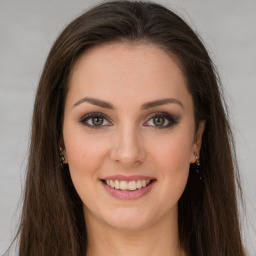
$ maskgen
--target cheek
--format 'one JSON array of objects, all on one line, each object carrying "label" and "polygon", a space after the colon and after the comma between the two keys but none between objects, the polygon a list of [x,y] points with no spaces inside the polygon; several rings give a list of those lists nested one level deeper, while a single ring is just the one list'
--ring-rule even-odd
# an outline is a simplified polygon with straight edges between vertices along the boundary
[{"label": "cheek", "polygon": [[[185,148],[182,149],[181,144],[178,148],[171,145],[170,146],[165,148],[160,157],[158,158],[159,160],[158,164],[160,168],[162,177],[167,190],[170,190],[175,193],[170,193],[172,194],[176,194],[176,191],[180,195],[183,191],[186,185],[189,171],[190,160],[190,156],[187,150],[187,153]],[[159,150],[159,154],[161,153]]]},{"label": "cheek", "polygon": [[191,136],[180,136],[176,135],[178,136],[171,136],[168,138],[163,139],[154,149],[151,154],[152,154],[156,155],[160,166],[163,166],[165,170],[169,173],[171,172],[169,171],[175,172],[173,173],[179,172],[184,170],[184,168],[187,170],[189,166],[191,158],[192,146],[192,142]]},{"label": "cheek", "polygon": [[94,171],[98,169],[100,164],[102,163],[102,159],[104,158],[106,149],[104,145],[105,145],[103,141],[99,141],[95,136],[89,136],[82,132],[78,132],[71,134],[66,133],[66,136],[64,137],[67,159],[69,166],[70,172],[73,177],[75,172],[77,175],[81,175],[85,176],[89,174],[91,175]]},{"label": "cheek", "polygon": [[[176,136],[171,136],[160,141],[156,147],[151,152],[151,156],[154,157],[154,162],[155,168],[159,169],[160,180],[161,178],[163,188],[162,192],[164,192],[159,196],[167,199],[167,205],[172,205],[177,203],[185,188],[187,182],[191,157],[192,145],[192,139],[190,139],[194,136],[190,134],[185,136],[183,135],[176,134]],[[166,198],[166,194],[171,195]]]},{"label": "cheek", "polygon": [[71,136],[66,136],[65,145],[66,151],[70,174],[72,181],[77,192],[79,196],[85,205],[92,205],[93,193],[98,185],[99,171],[103,161],[104,161],[104,158],[106,150],[103,143],[99,143],[93,136],[85,136],[85,134],[76,133]]}]

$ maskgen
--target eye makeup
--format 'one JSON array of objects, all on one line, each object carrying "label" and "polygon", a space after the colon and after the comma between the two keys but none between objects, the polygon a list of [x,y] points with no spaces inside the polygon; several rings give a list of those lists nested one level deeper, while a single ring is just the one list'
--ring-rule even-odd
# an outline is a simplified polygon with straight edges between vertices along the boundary
[{"label": "eye makeup", "polygon": [[[147,117],[147,121],[143,123],[143,126],[147,127],[151,127],[156,129],[160,129],[169,128],[175,125],[179,122],[179,119],[175,116],[169,113],[165,112],[159,112],[155,113],[151,113],[149,117]],[[81,123],[87,127],[90,128],[95,129],[99,129],[106,126],[110,126],[113,124],[112,123],[108,117],[104,114],[100,112],[92,112],[94,113],[89,113],[83,116],[79,121]]]},{"label": "eye makeup", "polygon": [[111,124],[111,123],[105,114],[98,112],[95,112],[87,114],[80,119],[80,123],[81,123],[89,128],[96,129],[98,129],[102,127],[103,126],[110,126]]},{"label": "eye makeup", "polygon": [[158,113],[153,113],[149,119],[146,123],[151,123],[150,125],[146,124],[142,124],[145,126],[151,126],[157,129],[161,129],[168,128],[172,126],[177,124],[178,122],[178,118],[166,112],[156,112]]}]

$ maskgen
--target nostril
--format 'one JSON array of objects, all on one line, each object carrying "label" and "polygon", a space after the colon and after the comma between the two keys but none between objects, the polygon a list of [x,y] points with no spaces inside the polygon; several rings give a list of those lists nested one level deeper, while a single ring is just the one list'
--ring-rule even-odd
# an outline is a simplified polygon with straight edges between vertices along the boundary
[{"label": "nostril", "polygon": [[111,155],[112,160],[121,164],[126,167],[129,167],[135,164],[138,164],[144,161],[146,155],[144,149],[138,144],[138,140],[134,138],[128,138],[132,136],[127,135],[127,137],[121,141],[119,141],[119,144],[112,150]]}]

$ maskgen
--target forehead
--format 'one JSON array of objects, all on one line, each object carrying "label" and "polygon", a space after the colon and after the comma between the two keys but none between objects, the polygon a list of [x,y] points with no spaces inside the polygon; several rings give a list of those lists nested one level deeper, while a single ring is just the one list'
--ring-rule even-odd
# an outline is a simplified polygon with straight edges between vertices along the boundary
[{"label": "forehead", "polygon": [[71,73],[69,85],[69,97],[76,98],[83,96],[86,97],[95,97],[118,101],[117,99],[129,101],[139,98],[142,100],[148,101],[169,96],[172,97],[190,96],[187,90],[185,77],[181,69],[178,59],[173,55],[168,53],[158,46],[144,43],[134,44],[119,42],[117,43],[111,43],[91,48],[87,51],[78,59],[73,68]]},{"label": "forehead", "polygon": [[[102,64],[114,64],[118,65],[118,69],[124,68],[130,70],[135,63],[139,64],[148,64],[141,66],[138,70],[138,72],[143,72],[143,67],[148,68],[162,64],[168,67],[172,63],[172,69],[175,65],[181,72],[182,68],[182,65],[177,56],[158,45],[141,41],[136,43],[125,41],[121,41],[119,42],[114,42],[106,43],[102,45],[92,47],[86,50],[78,59],[75,63],[72,69],[71,74],[71,78],[75,72],[76,73],[78,69],[81,70],[81,66],[84,66],[84,69],[93,68]],[[103,68],[111,68],[111,66],[107,65]],[[137,68],[136,64],[133,68]],[[131,63],[130,67],[127,66]]]}]

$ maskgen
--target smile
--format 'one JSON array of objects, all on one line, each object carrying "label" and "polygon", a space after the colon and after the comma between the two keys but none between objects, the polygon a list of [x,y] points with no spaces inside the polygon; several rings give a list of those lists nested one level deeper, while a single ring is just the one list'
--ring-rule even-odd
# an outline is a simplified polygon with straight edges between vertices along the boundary
[{"label": "smile", "polygon": [[151,180],[147,180],[143,179],[144,180],[134,180],[130,181],[120,180],[104,180],[105,184],[110,187],[119,190],[127,190],[132,191],[143,188],[150,184]]},{"label": "smile", "polygon": [[152,186],[156,183],[156,179],[157,178],[138,175],[129,176],[119,175],[113,175],[115,176],[104,177],[101,181],[106,191],[107,192],[112,196],[118,199],[125,200],[131,200],[138,199],[144,196],[149,193],[152,188]]}]

